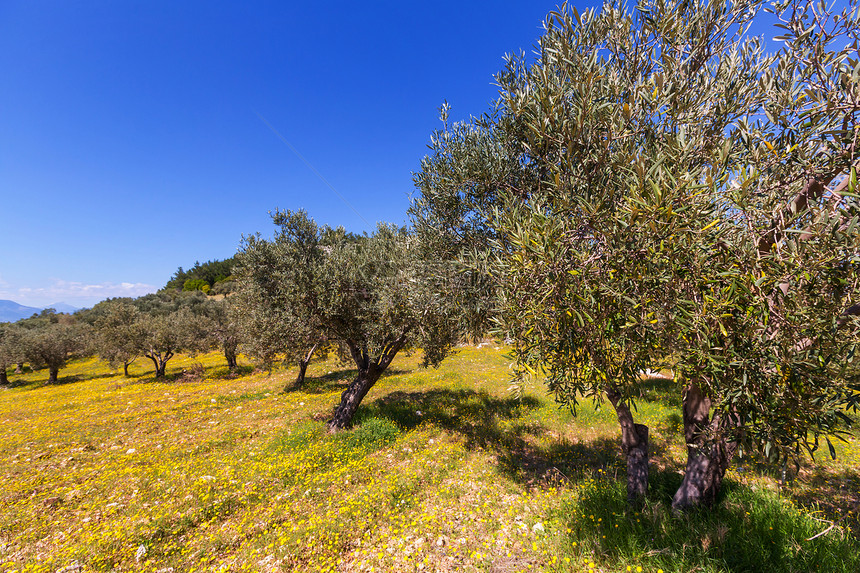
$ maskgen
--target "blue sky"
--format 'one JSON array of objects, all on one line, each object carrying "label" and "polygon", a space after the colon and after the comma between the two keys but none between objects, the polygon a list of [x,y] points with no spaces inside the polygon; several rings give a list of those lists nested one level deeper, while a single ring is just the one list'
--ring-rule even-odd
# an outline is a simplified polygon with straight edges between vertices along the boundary
[{"label": "blue sky", "polygon": [[[244,234],[272,234],[269,210],[305,208],[319,223],[344,226],[354,232],[370,231],[377,221],[405,223],[413,176],[438,121],[438,106],[447,99],[455,121],[482,113],[497,95],[492,76],[502,68],[504,53],[533,50],[547,12],[556,8],[556,1],[310,2],[254,2],[90,0],[77,1],[0,0],[0,297],[36,307],[62,301],[81,307],[112,296],[137,296],[161,288],[178,267],[234,255]],[[266,125],[268,121],[357,211],[350,208]],[[574,2],[580,9],[594,2]]]},{"label": "blue sky", "polygon": [[304,208],[318,221],[360,232],[370,229],[255,114],[263,116],[369,221],[405,223],[412,178],[438,120],[438,106],[447,98],[455,120],[482,113],[496,94],[492,76],[501,69],[505,52],[533,49],[544,17],[556,2],[177,2],[1,0],[0,5],[0,221],[0,297],[36,307],[60,301],[83,307],[109,296],[136,296],[162,287],[177,267],[235,254],[243,234],[272,232],[268,210]]}]

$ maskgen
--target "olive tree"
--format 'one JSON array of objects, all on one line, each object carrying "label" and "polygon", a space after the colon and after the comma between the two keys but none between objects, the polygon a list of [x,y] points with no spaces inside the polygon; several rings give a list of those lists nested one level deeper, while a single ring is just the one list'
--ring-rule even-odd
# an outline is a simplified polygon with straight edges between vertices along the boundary
[{"label": "olive tree", "polygon": [[231,372],[236,371],[238,364],[237,358],[241,339],[241,331],[239,327],[238,317],[231,297],[218,301],[210,301],[206,309],[206,316],[210,322],[209,327],[212,338],[223,354],[227,362],[228,367]]},{"label": "olive tree", "polygon": [[210,331],[206,322],[200,315],[196,315],[187,307],[182,307],[177,310],[164,314],[148,314],[141,322],[145,334],[142,341],[143,355],[154,363],[156,378],[163,378],[166,374],[166,366],[169,360],[179,352],[189,352],[193,353],[207,351],[211,346]]},{"label": "olive tree", "polygon": [[293,387],[302,386],[308,365],[316,352],[327,348],[328,339],[315,307],[307,297],[313,291],[325,253],[321,229],[303,211],[295,212],[277,212],[272,217],[280,230],[274,241],[265,241],[256,236],[248,238],[244,249],[238,257],[239,288],[231,298],[242,336],[244,351],[270,369],[275,362],[280,361],[299,366]]},{"label": "olive tree", "polygon": [[143,354],[146,333],[140,311],[130,302],[118,300],[99,303],[104,306],[95,322],[96,346],[101,358],[108,361],[112,366],[122,365],[124,376],[129,377],[128,366]]},{"label": "olive tree", "polygon": [[769,8],[781,19],[785,44],[779,53],[769,57],[749,29],[763,2],[641,0],[632,12],[617,2],[581,14],[567,6],[548,16],[535,61],[512,57],[498,79],[502,95],[490,114],[466,124],[446,125],[435,137],[415,181],[421,193],[411,208],[420,236],[449,238],[460,257],[496,280],[495,318],[501,330],[512,338],[521,374],[543,372],[558,400],[576,407],[579,396],[609,401],[617,413],[628,470],[628,498],[638,500],[647,492],[649,428],[635,421],[633,404],[642,391],[644,370],[671,366],[682,397],[688,458],[686,476],[672,503],[676,509],[713,502],[732,458],[739,449],[757,449],[773,459],[816,449],[819,434],[837,432],[844,408],[858,406],[857,364],[858,202],[855,194],[858,97],[858,10],[832,15],[824,5],[785,1]]},{"label": "olive tree", "polygon": [[318,335],[337,344],[358,369],[355,378],[342,393],[341,400],[328,424],[329,431],[338,431],[349,427],[360,403],[400,351],[419,346],[424,351],[424,365],[438,365],[457,339],[452,323],[453,308],[431,283],[412,237],[402,228],[380,224],[373,235],[354,236],[340,228],[320,227],[303,211],[274,213],[273,220],[280,230],[271,241],[254,236],[246,239],[240,258],[238,297],[245,297],[248,312],[260,311],[274,324],[283,316],[293,325],[305,321],[312,335],[303,346],[308,350]]},{"label": "olive tree", "polygon": [[51,322],[26,331],[22,339],[22,346],[24,355],[29,362],[36,367],[47,367],[49,372],[47,383],[52,384],[57,383],[59,370],[63,367],[70,358],[83,355],[89,350],[90,338],[90,327],[67,316],[63,316],[56,322]]},{"label": "olive tree", "polygon": [[10,366],[23,362],[24,358],[22,343],[23,330],[15,324],[5,323],[0,323],[0,385],[9,385],[7,370]]}]

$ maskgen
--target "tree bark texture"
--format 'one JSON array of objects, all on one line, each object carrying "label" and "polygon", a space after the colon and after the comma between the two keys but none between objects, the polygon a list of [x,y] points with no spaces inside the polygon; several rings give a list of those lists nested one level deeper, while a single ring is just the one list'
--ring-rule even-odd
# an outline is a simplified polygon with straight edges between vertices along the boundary
[{"label": "tree bark texture", "polygon": [[155,367],[155,378],[163,378],[166,373],[166,364],[173,355],[173,353],[171,352],[164,355],[158,354],[159,353],[146,354],[146,357],[152,361]]},{"label": "tree bark texture", "polygon": [[236,350],[234,348],[224,347],[224,354],[228,365],[228,369],[232,372],[236,370],[238,367]]},{"label": "tree bark texture", "polygon": [[7,374],[7,372],[5,366],[1,368],[0,369],[0,385],[9,385],[9,380]]},{"label": "tree bark texture", "polygon": [[672,505],[673,511],[681,511],[700,506],[712,507],[720,491],[725,474],[737,449],[737,443],[726,438],[726,432],[737,425],[737,420],[730,416],[718,413],[710,418],[711,400],[693,380],[685,391],[683,403],[683,418],[688,457],[684,478],[673,498]]},{"label": "tree bark texture", "polygon": [[298,365],[299,369],[296,378],[294,382],[294,387],[297,388],[301,387],[304,383],[305,376],[307,368],[316,349],[318,345],[314,344],[308,352],[305,357],[299,359]]},{"label": "tree bark texture", "polygon": [[126,362],[124,363],[123,364],[124,376],[127,377],[129,377],[129,373],[128,368],[130,363]]},{"label": "tree bark texture", "polygon": [[344,430],[350,427],[354,416],[361,402],[369,391],[379,378],[382,372],[377,369],[374,364],[365,369],[360,369],[356,377],[342,394],[340,403],[336,410],[332,419],[328,423],[328,428],[330,432],[336,432]]},{"label": "tree bark texture", "polygon": [[57,366],[49,366],[49,377],[47,383],[49,384],[53,384],[57,383],[58,379],[58,375],[59,367]]},{"label": "tree bark texture", "polygon": [[361,402],[372,387],[378,380],[396,355],[405,346],[407,339],[407,333],[403,332],[399,337],[388,344],[383,349],[378,358],[371,360],[366,347],[360,346],[354,341],[349,340],[345,341],[358,370],[357,376],[342,394],[341,401],[328,425],[329,432],[338,432],[350,427],[353,418]]},{"label": "tree bark texture", "polygon": [[309,362],[305,361],[304,359],[300,359],[298,365],[299,367],[298,371],[297,376],[294,382],[294,387],[301,387],[304,383],[306,372]]},{"label": "tree bark texture", "polygon": [[616,412],[622,434],[622,449],[626,459],[627,473],[627,495],[628,503],[634,504],[642,501],[647,494],[649,474],[649,430],[647,426],[635,423],[629,405],[622,400],[619,392],[613,386],[606,389],[607,395]]}]

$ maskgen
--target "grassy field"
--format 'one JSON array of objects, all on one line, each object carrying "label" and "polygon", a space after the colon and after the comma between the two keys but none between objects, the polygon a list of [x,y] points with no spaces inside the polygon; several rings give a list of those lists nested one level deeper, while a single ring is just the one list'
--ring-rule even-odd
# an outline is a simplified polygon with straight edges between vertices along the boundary
[{"label": "grassy field", "polygon": [[553,403],[539,383],[528,384],[518,399],[509,392],[509,361],[502,348],[463,348],[437,370],[420,370],[418,356],[400,357],[364,401],[355,430],[332,436],[324,433],[324,423],[353,372],[331,360],[311,365],[307,386],[302,391],[283,391],[295,374],[290,370],[230,376],[218,354],[171,360],[166,381],[155,381],[147,364],[138,361],[126,379],[95,359],[76,361],[60,372],[60,385],[45,386],[46,370],[10,376],[14,387],[0,391],[0,571],[174,571],[487,571],[498,573],[521,571],[859,571],[860,563],[856,507],[860,489],[860,439],[837,442],[837,460],[817,459],[780,486],[767,469],[742,460],[728,476],[725,495],[716,511],[673,517],[668,506],[682,469],[683,444],[677,398],[656,382],[639,403],[638,419],[651,427],[654,454],[650,498],[640,512],[626,510],[618,430],[611,409],[584,408],[576,418]]}]

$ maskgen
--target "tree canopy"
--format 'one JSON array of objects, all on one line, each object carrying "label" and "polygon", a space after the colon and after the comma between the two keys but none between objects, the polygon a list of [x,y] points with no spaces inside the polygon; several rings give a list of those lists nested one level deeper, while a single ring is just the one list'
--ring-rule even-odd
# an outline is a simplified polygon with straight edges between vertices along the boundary
[{"label": "tree canopy", "polygon": [[308,351],[319,339],[338,343],[343,356],[353,361],[358,371],[355,379],[344,392],[329,426],[332,431],[348,428],[361,401],[399,352],[418,346],[424,351],[424,365],[437,365],[452,347],[456,337],[451,321],[453,310],[444,298],[433,288],[414,242],[403,228],[381,224],[373,235],[354,236],[340,228],[320,227],[304,211],[274,213],[273,220],[280,229],[271,241],[255,236],[247,238],[240,256],[239,287],[237,299],[254,332],[267,332],[257,341],[274,354]]},{"label": "tree canopy", "polygon": [[581,12],[566,6],[548,16],[535,61],[513,56],[498,77],[502,96],[489,113],[469,123],[447,125],[435,135],[415,181],[421,193],[411,209],[419,235],[447,241],[458,255],[496,281],[495,319],[501,332],[512,338],[521,374],[543,372],[558,400],[575,407],[580,396],[609,401],[616,409],[628,462],[628,495],[639,499],[647,489],[648,428],[635,422],[632,406],[641,391],[646,369],[671,368],[684,399],[685,434],[689,445],[686,477],[673,502],[676,509],[714,501],[727,467],[738,448],[759,450],[772,459],[816,450],[819,435],[838,431],[844,408],[856,408],[860,395],[856,371],[858,266],[860,259],[856,181],[860,73],[857,64],[859,10],[832,14],[824,4],[788,1],[769,7],[780,18],[784,48],[769,56],[748,28],[764,6],[762,2],[642,0],[631,11],[619,2]]},{"label": "tree canopy", "polygon": [[199,290],[208,292],[218,284],[230,282],[236,262],[235,256],[222,260],[213,260],[202,263],[196,261],[193,267],[185,270],[180,266],[163,288],[184,291],[190,291]]},{"label": "tree canopy", "polygon": [[48,384],[58,383],[59,370],[65,366],[68,359],[77,356],[85,355],[90,349],[90,327],[84,323],[79,322],[67,315],[61,315],[59,320],[49,322],[39,327],[26,330],[21,341],[24,357],[35,367],[47,367],[49,372]]},{"label": "tree canopy", "polygon": [[9,385],[7,370],[12,364],[16,364],[25,360],[23,344],[23,331],[21,327],[15,324],[5,323],[0,323],[0,385]]},{"label": "tree canopy", "polygon": [[96,334],[95,345],[99,355],[113,366],[122,365],[125,377],[129,375],[128,366],[143,354],[146,333],[143,327],[141,313],[132,303],[120,300],[116,300],[105,303],[105,312],[97,318],[94,325]]}]

